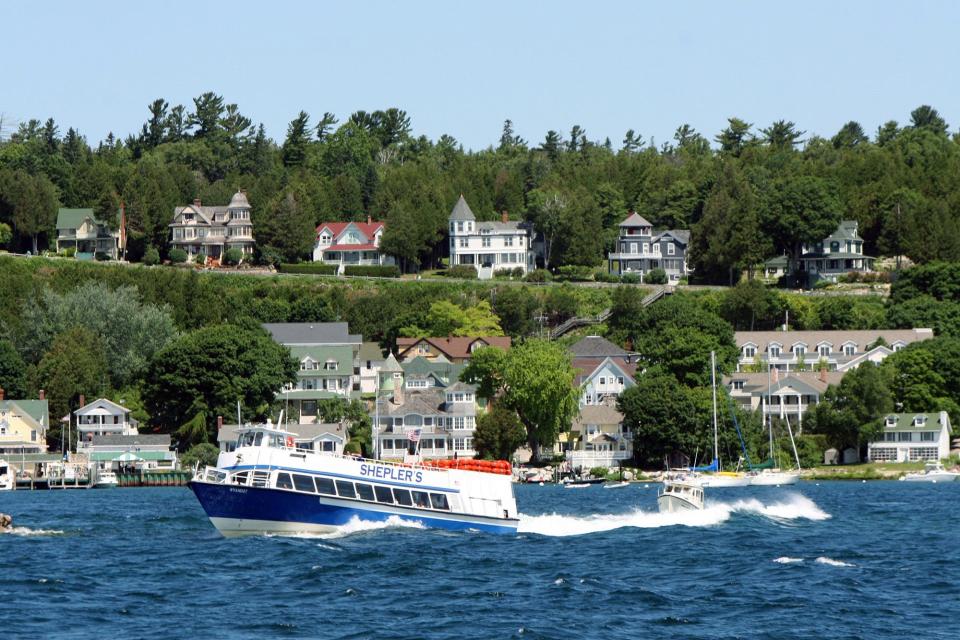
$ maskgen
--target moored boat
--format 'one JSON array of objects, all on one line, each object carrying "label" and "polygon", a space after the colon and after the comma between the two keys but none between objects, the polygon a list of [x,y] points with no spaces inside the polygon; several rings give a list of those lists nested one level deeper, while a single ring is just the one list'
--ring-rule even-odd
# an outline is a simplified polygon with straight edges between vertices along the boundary
[{"label": "moored boat", "polygon": [[772,469],[767,469],[751,472],[748,476],[750,486],[783,486],[796,484],[800,480],[800,475],[799,471],[785,471],[776,468]]},{"label": "moored boat", "polygon": [[697,484],[665,481],[662,491],[658,495],[658,508],[660,512],[670,513],[695,510],[702,510],[704,506],[704,489]]},{"label": "moored boat", "polygon": [[98,489],[115,488],[118,486],[118,479],[116,474],[110,470],[100,470],[97,474],[95,483],[94,483],[93,487]]},{"label": "moored boat", "polygon": [[4,460],[0,458],[0,491],[14,489],[15,481],[14,473],[8,463]]},{"label": "moored boat", "polygon": [[924,471],[908,473],[899,479],[903,481],[924,482],[939,483],[956,481],[960,473],[946,470],[940,462],[927,462],[923,470]]},{"label": "moored boat", "polygon": [[751,482],[751,478],[745,473],[741,472],[727,472],[722,471],[714,473],[706,473],[701,476],[698,483],[703,487],[717,488],[740,487],[750,486]]},{"label": "moored boat", "polygon": [[509,464],[469,460],[447,461],[435,464],[395,463],[336,454],[298,451],[293,446],[293,434],[268,423],[239,429],[237,449],[219,454],[216,466],[199,469],[189,484],[214,526],[225,536],[271,533],[331,533],[354,520],[383,522],[393,518],[430,527],[459,530],[471,529],[502,534],[516,533],[518,516],[511,480]]}]

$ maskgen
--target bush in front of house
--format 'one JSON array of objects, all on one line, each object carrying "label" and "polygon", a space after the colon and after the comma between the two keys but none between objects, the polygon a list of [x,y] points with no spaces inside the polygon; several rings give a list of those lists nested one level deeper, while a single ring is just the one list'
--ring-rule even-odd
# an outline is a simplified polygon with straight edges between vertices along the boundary
[{"label": "bush in front of house", "polygon": [[95,261],[107,261],[111,260],[111,256],[105,252],[95,252],[94,257]]},{"label": "bush in front of house", "polygon": [[181,264],[186,262],[188,255],[186,251],[182,249],[178,248],[174,248],[170,250],[169,255],[170,262],[174,264]]},{"label": "bush in front of house", "polygon": [[599,269],[594,273],[593,277],[595,281],[600,282],[611,283],[615,283],[620,281],[620,277],[618,275],[609,273],[606,269]]},{"label": "bush in front of house", "polygon": [[656,284],[660,285],[667,284],[668,278],[664,269],[660,268],[656,268],[649,271],[644,279],[647,284]]},{"label": "bush in front of house", "polygon": [[202,266],[205,264],[206,258],[203,254],[197,254],[194,258],[194,263],[197,265]]},{"label": "bush in front of house", "polygon": [[223,262],[228,265],[238,265],[243,258],[243,254],[241,250],[235,247],[226,250],[223,255]]},{"label": "bush in front of house", "polygon": [[552,274],[547,269],[537,269],[530,272],[523,278],[527,282],[550,282],[553,278]]},{"label": "bush in front of house", "polygon": [[642,284],[642,279],[640,275],[636,273],[627,273],[622,275],[620,279],[622,283],[627,284]]},{"label": "bush in front of house", "polygon": [[398,267],[394,265],[347,265],[344,270],[344,275],[351,276],[361,276],[391,278],[399,278],[401,274]]},{"label": "bush in front of house", "polygon": [[296,264],[282,263],[278,267],[279,273],[298,274],[329,275],[335,275],[337,271],[337,265],[333,264],[319,263],[300,263]]},{"label": "bush in front of house", "polygon": [[591,280],[593,275],[591,268],[586,266],[578,265],[565,265],[558,268],[555,278],[557,281],[576,282],[586,282]]},{"label": "bush in front of house", "polygon": [[160,259],[159,252],[154,246],[149,246],[146,250],[143,259],[143,263],[150,266],[160,264]]},{"label": "bush in front of house", "polygon": [[446,277],[466,279],[478,279],[478,273],[475,267],[471,265],[456,265],[443,272]]}]

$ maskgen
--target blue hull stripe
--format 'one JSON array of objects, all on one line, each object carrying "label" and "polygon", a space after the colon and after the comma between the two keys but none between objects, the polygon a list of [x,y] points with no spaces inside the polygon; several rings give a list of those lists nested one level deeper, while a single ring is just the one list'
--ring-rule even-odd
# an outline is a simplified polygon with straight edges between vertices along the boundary
[{"label": "blue hull stripe", "polygon": [[311,475],[317,475],[329,477],[340,478],[370,483],[403,487],[421,490],[426,490],[451,493],[459,493],[459,490],[448,487],[438,487],[392,481],[368,476],[360,476],[343,474],[276,465],[237,465],[223,468],[224,470],[233,472],[247,470],[279,470]]},{"label": "blue hull stripe", "polygon": [[[449,518],[463,517],[484,520],[488,522],[440,518],[434,513],[409,510],[375,511],[364,507],[362,502],[350,501],[351,506],[322,503],[320,496],[283,490],[215,484],[203,482],[191,482],[190,486],[209,517],[239,520],[260,520],[290,523],[302,523],[335,527],[345,525],[354,517],[367,521],[380,522],[395,516],[411,521],[417,521],[429,527],[453,530],[476,530],[493,533],[506,534],[516,534],[517,521],[449,513]],[[498,521],[511,524],[493,524]]]}]

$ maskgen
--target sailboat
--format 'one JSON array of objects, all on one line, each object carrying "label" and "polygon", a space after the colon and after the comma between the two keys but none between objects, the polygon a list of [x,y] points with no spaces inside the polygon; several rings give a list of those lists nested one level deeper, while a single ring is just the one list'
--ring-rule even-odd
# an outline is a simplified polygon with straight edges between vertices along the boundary
[{"label": "sailboat", "polygon": [[[769,438],[770,459],[763,465],[765,468],[752,471],[749,477],[751,486],[780,486],[796,484],[800,478],[800,467],[799,458],[789,421],[789,417],[786,417],[786,423],[792,446],[796,464],[796,470],[782,470],[775,466],[774,455],[774,443],[772,429],[772,415],[769,411],[769,385],[768,383],[766,409],[768,414],[767,418]],[[768,378],[770,370],[768,364]]]},{"label": "sailboat", "polygon": [[705,472],[699,479],[700,486],[713,488],[730,487],[741,487],[750,485],[750,479],[745,473],[737,471],[722,471],[720,464],[718,441],[718,419],[716,389],[716,374],[715,352],[711,352],[711,372],[713,415],[714,443],[714,457],[710,465],[695,470]]}]

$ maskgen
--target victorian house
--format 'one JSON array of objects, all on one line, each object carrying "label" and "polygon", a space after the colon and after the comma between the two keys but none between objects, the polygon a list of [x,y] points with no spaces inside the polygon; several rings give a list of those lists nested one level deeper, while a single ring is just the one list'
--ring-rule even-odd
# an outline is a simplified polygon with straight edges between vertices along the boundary
[{"label": "victorian house", "polygon": [[97,218],[92,209],[59,208],[55,227],[57,231],[56,248],[58,253],[68,250],[74,250],[76,259],[91,259],[100,254],[114,260],[118,259],[123,246],[123,234],[121,216],[119,212],[114,222],[118,227],[115,231],[108,222]]},{"label": "victorian house", "polygon": [[503,212],[499,221],[477,221],[462,193],[449,216],[449,243],[450,253],[449,266],[468,265],[475,267],[480,279],[491,279],[497,271],[519,270],[524,274],[535,269],[535,254],[532,247],[533,234],[529,225],[522,222],[510,221],[507,213]]},{"label": "victorian house", "polygon": [[366,222],[324,222],[317,227],[313,257],[314,261],[337,265],[341,273],[345,266],[378,266],[395,264],[394,258],[381,252],[380,246],[385,227],[384,222],[373,222],[369,216]]},{"label": "victorian house", "polygon": [[838,276],[851,272],[871,272],[875,258],[863,254],[863,240],[858,233],[858,222],[853,220],[843,220],[832,234],[818,242],[803,245],[797,274],[802,284],[811,286],[818,280],[836,281]]},{"label": "victorian house", "polygon": [[678,230],[654,231],[652,224],[633,211],[619,226],[619,234],[616,250],[608,255],[609,273],[620,276],[628,274],[636,274],[643,278],[652,270],[661,269],[665,271],[670,282],[675,282],[691,273],[686,258],[691,234],[686,230]]},{"label": "victorian house", "polygon": [[240,250],[244,257],[252,256],[255,244],[251,219],[251,208],[244,190],[239,190],[232,198],[228,206],[206,206],[198,199],[189,205],[175,208],[174,220],[169,226],[171,230],[171,248],[182,248],[191,260],[200,255],[215,261],[220,261],[227,250],[235,248]]}]

